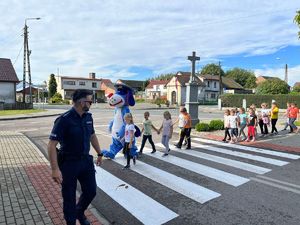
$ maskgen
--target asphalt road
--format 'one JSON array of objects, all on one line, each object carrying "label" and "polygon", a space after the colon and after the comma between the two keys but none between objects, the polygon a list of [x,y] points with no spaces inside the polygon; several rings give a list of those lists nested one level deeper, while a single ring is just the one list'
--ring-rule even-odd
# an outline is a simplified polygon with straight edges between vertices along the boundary
[{"label": "asphalt road", "polygon": [[[193,151],[172,151],[168,157],[162,158],[159,151],[153,155],[146,153],[130,171],[122,171],[124,158],[120,157],[116,160],[104,160],[102,168],[97,168],[98,194],[93,203],[109,222],[116,224],[178,224],[228,225],[232,224],[275,225],[300,225],[299,207],[300,197],[300,161],[295,154],[284,155],[278,156],[275,151],[265,151],[249,149],[235,149],[229,146],[223,146],[213,143],[205,143],[194,138],[193,143]],[[22,120],[0,121],[0,129],[19,131],[25,133],[40,149],[46,155],[46,147],[48,139],[55,117],[48,117]],[[112,118],[112,110],[98,109],[93,109],[96,133],[104,150],[110,147],[111,139],[107,131],[107,124]],[[150,110],[150,116],[156,127],[161,125],[163,110]],[[200,119],[222,118],[222,112],[200,113]],[[143,119],[143,110],[133,110],[135,124],[140,125]],[[158,150],[162,150],[159,144],[160,137],[154,133],[154,141],[157,145]],[[177,110],[170,110],[174,120],[178,114]],[[177,140],[178,136],[175,134],[171,142]]]}]

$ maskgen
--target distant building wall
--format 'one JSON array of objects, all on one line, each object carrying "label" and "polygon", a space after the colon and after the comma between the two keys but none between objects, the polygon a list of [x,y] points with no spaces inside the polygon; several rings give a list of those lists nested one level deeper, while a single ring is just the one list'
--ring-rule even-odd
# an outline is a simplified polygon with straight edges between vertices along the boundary
[{"label": "distant building wall", "polygon": [[15,103],[16,94],[15,93],[15,83],[7,82],[0,82],[0,102],[11,103]]}]

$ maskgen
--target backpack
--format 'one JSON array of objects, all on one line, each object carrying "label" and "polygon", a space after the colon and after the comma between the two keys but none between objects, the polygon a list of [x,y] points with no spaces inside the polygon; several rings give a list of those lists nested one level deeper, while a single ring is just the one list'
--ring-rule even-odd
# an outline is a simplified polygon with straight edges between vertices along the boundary
[{"label": "backpack", "polygon": [[134,125],[135,129],[135,134],[134,132],[135,137],[140,137],[141,136],[141,132],[138,126]]}]

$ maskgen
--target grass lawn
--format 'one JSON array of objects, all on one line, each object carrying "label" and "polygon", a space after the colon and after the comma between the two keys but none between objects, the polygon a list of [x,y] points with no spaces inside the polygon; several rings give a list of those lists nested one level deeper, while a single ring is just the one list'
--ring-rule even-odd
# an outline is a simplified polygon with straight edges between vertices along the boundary
[{"label": "grass lawn", "polygon": [[46,110],[38,109],[30,109],[26,110],[0,110],[0,116],[8,116],[12,115],[25,114],[35,113],[44,111]]}]

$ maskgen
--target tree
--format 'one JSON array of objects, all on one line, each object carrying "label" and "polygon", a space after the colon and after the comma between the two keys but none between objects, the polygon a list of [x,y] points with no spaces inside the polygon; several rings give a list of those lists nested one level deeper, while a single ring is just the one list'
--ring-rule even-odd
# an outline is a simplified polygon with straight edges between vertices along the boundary
[{"label": "tree", "polygon": [[[299,9],[296,13],[295,18],[294,16],[294,21],[298,26],[300,30],[300,12],[300,11]],[[298,32],[298,36],[300,39],[300,31]]]},{"label": "tree", "polygon": [[226,75],[225,74],[223,70],[222,70],[223,69],[218,67],[220,66],[212,63],[210,64],[208,64],[204,66],[200,72],[201,75],[209,75],[207,74],[214,75],[219,75],[219,69],[221,69],[221,77],[222,76]]},{"label": "tree", "polygon": [[155,77],[152,79],[150,80],[168,80],[172,78],[172,77],[176,75],[177,74],[172,73],[169,73],[165,74],[161,74],[156,77]]},{"label": "tree", "polygon": [[256,90],[256,94],[288,94],[289,90],[289,87],[287,83],[286,82],[279,79],[270,79],[270,80],[262,82],[263,83],[259,84]]},{"label": "tree", "polygon": [[50,98],[54,96],[54,95],[57,91],[57,83],[55,77],[55,76],[56,75],[52,74],[51,73],[48,86],[49,92],[49,96]]},{"label": "tree", "polygon": [[250,89],[258,87],[257,86],[256,81],[256,77],[254,76],[249,76],[246,81],[246,83],[244,87],[246,88],[250,88]]},{"label": "tree", "polygon": [[50,98],[50,102],[53,103],[61,103],[63,101],[62,96],[60,93],[56,93]]},{"label": "tree", "polygon": [[292,92],[296,93],[300,93],[300,86],[296,86],[294,87]]},{"label": "tree", "polygon": [[251,71],[236,67],[232,69],[227,71],[225,75],[225,76],[234,80],[242,86],[246,88],[251,88],[256,87],[256,78],[253,72]]}]

